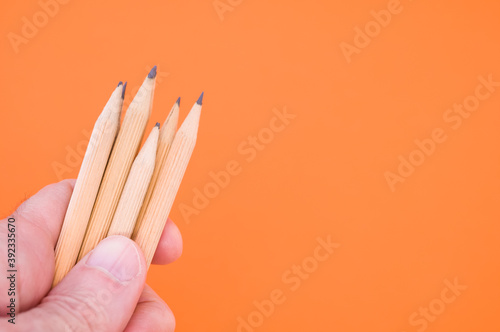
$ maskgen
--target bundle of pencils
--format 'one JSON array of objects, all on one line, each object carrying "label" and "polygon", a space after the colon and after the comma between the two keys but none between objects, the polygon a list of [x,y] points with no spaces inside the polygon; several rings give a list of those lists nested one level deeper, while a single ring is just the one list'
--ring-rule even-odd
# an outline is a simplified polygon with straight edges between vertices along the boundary
[{"label": "bundle of pencils", "polygon": [[143,251],[149,267],[195,145],[200,117],[203,92],[177,131],[177,125],[179,114],[180,98],[175,102],[160,130],[160,123],[156,123],[141,149],[139,150],[151,112],[156,78],[156,65],[150,71],[126,112],[121,127],[120,120],[126,86],[121,81],[115,89],[96,122],[82,163],[55,250],[55,274],[53,286],[60,282],[73,266],[99,243],[104,238],[111,235],[122,235],[134,239]]}]

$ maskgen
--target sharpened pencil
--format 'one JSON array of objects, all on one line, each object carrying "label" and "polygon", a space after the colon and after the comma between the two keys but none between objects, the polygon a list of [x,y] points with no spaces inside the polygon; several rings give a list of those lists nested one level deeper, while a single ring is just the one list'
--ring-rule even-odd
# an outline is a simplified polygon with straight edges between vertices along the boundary
[{"label": "sharpened pencil", "polygon": [[158,179],[145,213],[142,224],[133,238],[143,251],[146,259],[147,266],[149,267],[157,247],[166,222],[182,179],[185,172],[196,143],[198,128],[202,105],[203,92],[200,97],[191,110],[176,134],[164,165],[161,168]]},{"label": "sharpened pencil", "polygon": [[162,127],[161,127],[156,159],[156,163],[153,175],[150,183],[134,229],[134,234],[136,233],[142,223],[145,212],[151,198],[152,193],[157,181],[160,170],[164,164],[176,131],[178,122],[180,101],[180,96],[173,106]]},{"label": "sharpened pencil", "polygon": [[79,252],[99,188],[120,124],[120,118],[123,101],[122,94],[126,87],[120,82],[115,89],[96,122],[78,175],[55,250],[55,274],[53,282],[53,286],[58,284],[76,263]]},{"label": "sharpened pencil", "polygon": [[155,166],[156,152],[158,143],[159,129],[160,125],[158,122],[150,134],[136,158],[133,164],[122,194],[114,216],[107,236],[118,235],[126,236],[130,238],[132,233],[147,190],[152,177]]},{"label": "sharpened pencil", "polygon": [[140,146],[151,111],[156,74],[156,65],[148,75],[130,105],[126,113],[103,178],[90,219],[78,259],[79,260],[95,247],[107,234],[122,192],[133,162]]}]

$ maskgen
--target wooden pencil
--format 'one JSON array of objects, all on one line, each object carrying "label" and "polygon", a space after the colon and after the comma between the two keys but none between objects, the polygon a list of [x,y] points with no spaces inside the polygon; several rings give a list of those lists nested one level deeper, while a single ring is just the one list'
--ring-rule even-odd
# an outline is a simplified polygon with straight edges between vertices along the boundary
[{"label": "wooden pencil", "polygon": [[120,82],[113,92],[94,126],[69,204],[55,250],[55,274],[53,282],[53,286],[57,285],[62,278],[66,275],[76,262],[98,191],[108,159],[120,125],[120,118],[126,84],[124,85]]},{"label": "wooden pencil", "polygon": [[134,235],[138,231],[143,220],[145,212],[150,200],[154,188],[156,184],[161,167],[164,165],[167,156],[177,128],[179,114],[180,96],[172,108],[160,130],[160,134],[159,139],[154,172],[150,183],[142,206],[137,219],[134,230]]},{"label": "wooden pencil", "polygon": [[107,236],[116,235],[122,235],[130,238],[134,229],[135,224],[147,190],[151,180],[155,166],[156,153],[158,142],[160,124],[158,122],[151,132],[148,138],[134,161],[120,199]]},{"label": "wooden pencil", "polygon": [[155,252],[181,182],[196,142],[198,128],[202,104],[203,92],[193,107],[176,134],[165,163],[160,171],[158,179],[145,213],[143,222],[133,238],[144,252],[148,268],[149,267]]},{"label": "wooden pencil", "polygon": [[92,212],[83,243],[79,254],[78,261],[82,258],[89,252],[94,249],[97,245],[107,234],[132,164],[140,146],[151,111],[156,75],[156,65],[148,75],[130,105],[126,113],[120,130],[111,154]]}]

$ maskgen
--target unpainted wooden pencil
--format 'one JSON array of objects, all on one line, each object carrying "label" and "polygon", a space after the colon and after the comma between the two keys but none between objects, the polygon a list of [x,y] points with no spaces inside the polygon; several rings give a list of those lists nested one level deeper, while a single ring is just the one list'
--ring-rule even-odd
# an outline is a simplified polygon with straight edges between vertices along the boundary
[{"label": "unpainted wooden pencil", "polygon": [[150,183],[142,206],[134,228],[134,235],[138,231],[143,220],[145,212],[151,198],[152,193],[157,181],[160,170],[164,164],[176,132],[179,114],[180,96],[172,108],[160,130],[160,134],[159,139],[154,172]]},{"label": "unpainted wooden pencil", "polygon": [[149,267],[155,252],[179,187],[195,145],[196,141],[201,109],[203,93],[193,107],[176,134],[165,163],[160,171],[158,179],[145,213],[143,222],[133,238],[143,251],[146,259],[147,266]]},{"label": "unpainted wooden pencil", "polygon": [[144,81],[125,114],[123,122],[111,154],[96,200],[90,219],[85,236],[79,255],[78,260],[82,259],[87,253],[94,249],[97,245],[107,234],[127,178],[134,159],[139,149],[151,111],[156,74],[156,65]]},{"label": "unpainted wooden pencil", "polygon": [[55,274],[52,286],[56,286],[75,264],[85,233],[107,162],[120,125],[120,116],[123,103],[123,96],[126,86],[120,82],[113,92],[94,126],[89,142],[66,213],[55,251]]},{"label": "unpainted wooden pencil", "polygon": [[120,199],[107,236],[116,235],[122,235],[130,238],[134,229],[137,218],[154,171],[160,124],[158,122],[151,132],[148,138],[134,161]]}]

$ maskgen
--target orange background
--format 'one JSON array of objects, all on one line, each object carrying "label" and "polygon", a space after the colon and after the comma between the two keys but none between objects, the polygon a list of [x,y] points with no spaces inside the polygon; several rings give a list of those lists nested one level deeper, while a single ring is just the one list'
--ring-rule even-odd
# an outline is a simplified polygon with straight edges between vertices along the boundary
[{"label": "orange background", "polygon": [[[418,331],[423,325],[411,326],[409,316],[430,304],[443,311],[428,324],[426,331],[491,331],[499,329],[500,252],[500,86],[455,130],[442,117],[449,108],[475,92],[479,74],[500,82],[500,4],[496,1],[401,1],[402,11],[347,63],[339,44],[353,44],[356,26],[362,29],[373,19],[369,11],[386,9],[390,1],[233,1],[221,21],[211,1],[69,1],[15,53],[7,36],[11,32],[20,35],[24,16],[30,21],[42,10],[37,0],[3,2],[0,8],[1,136],[1,212],[4,217],[26,197],[59,178],[53,168],[54,163],[66,164],[71,152],[80,148],[118,80],[129,81],[128,101],[151,67],[157,63],[159,70],[153,113],[148,129],[165,118],[177,96],[181,96],[181,120],[202,91],[206,91],[198,143],[171,214],[183,233],[185,248],[181,260],[169,266],[152,268],[148,281],[167,302],[177,317],[177,331],[238,331],[238,317],[254,316],[255,331]],[[417,148],[413,140],[430,138],[434,128],[441,128],[448,138],[402,183],[397,183],[393,193],[384,176],[387,171],[397,173],[400,154],[406,158]],[[208,173],[222,171],[230,160],[237,160],[242,171],[198,214],[185,219],[179,209],[181,203],[192,206],[194,191],[212,181]],[[284,109],[297,117],[248,163],[237,147],[269,125],[274,109]],[[340,245],[326,261],[320,262],[295,292],[282,278],[294,266],[314,256],[317,237],[328,237]],[[254,301],[263,302],[276,288],[282,290],[286,300],[259,323]],[[438,306],[442,290],[455,279],[467,288],[443,309]],[[77,177],[79,158],[63,178]]]}]

